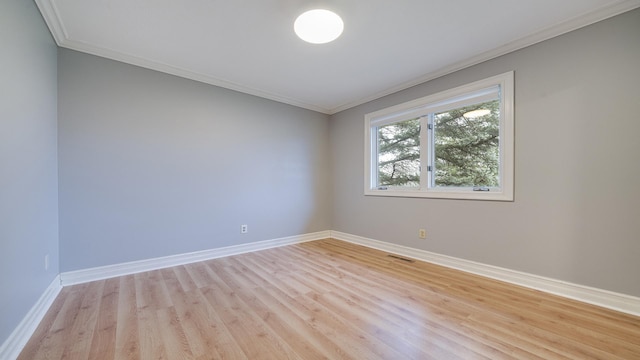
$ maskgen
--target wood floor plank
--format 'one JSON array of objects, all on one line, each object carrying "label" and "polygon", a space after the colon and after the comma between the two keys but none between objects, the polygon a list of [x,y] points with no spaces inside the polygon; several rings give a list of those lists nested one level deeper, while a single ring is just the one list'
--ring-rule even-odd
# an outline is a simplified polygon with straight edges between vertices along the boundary
[{"label": "wood floor plank", "polygon": [[198,287],[192,277],[187,270],[185,266],[177,266],[172,268],[180,285],[181,285],[183,291],[185,292],[194,290]]},{"label": "wood floor plank", "polygon": [[113,359],[115,355],[117,324],[118,305],[120,280],[116,278],[105,280],[98,311],[96,324],[88,358],[93,359]]},{"label": "wood floor plank", "polygon": [[247,267],[234,261],[234,259],[227,259],[237,267],[231,267],[233,270],[233,283],[232,288],[242,300],[262,321],[279,339],[285,343],[296,353],[298,357],[306,359],[321,359],[326,358],[324,354],[310,342],[306,338],[298,336],[296,330],[291,327],[282,317],[275,314],[272,309],[263,303],[261,299],[256,294],[257,286],[251,280],[253,272],[249,271]]},{"label": "wood floor plank", "polygon": [[214,358],[220,358],[215,343],[215,339],[211,336],[218,333],[217,327],[219,323],[217,319],[212,318],[206,307],[200,302],[204,300],[201,296],[198,289],[192,291],[176,294],[174,301],[176,312],[185,335],[188,342],[190,351],[195,358],[207,355]]},{"label": "wood floor plank", "polygon": [[74,339],[74,343],[67,343],[62,354],[62,358],[76,358],[80,359],[89,358],[91,343],[96,326],[99,309],[105,284],[105,280],[88,284],[86,291],[83,293],[80,307],[74,317],[73,325],[70,330],[71,335]]},{"label": "wood floor plank", "polygon": [[223,319],[213,305],[215,301],[212,293],[219,291],[213,287],[206,287],[197,291],[200,298],[200,302],[205,305],[206,315],[203,320],[208,319],[207,323],[212,330],[206,334],[213,339],[215,351],[220,355],[220,359],[249,359],[247,352],[242,348],[241,343],[237,341],[224,323]]},{"label": "wood floor plank", "polygon": [[185,269],[190,276],[194,284],[197,288],[201,288],[209,285],[210,281],[210,274],[208,270],[206,265],[201,262],[185,265]]},{"label": "wood floor plank", "polygon": [[117,319],[115,342],[115,354],[114,359],[140,359],[140,348],[138,320],[137,300],[136,296],[135,277],[132,275],[119,277],[118,311],[116,315]]},{"label": "wood floor plank", "polygon": [[[266,287],[256,289],[256,295],[258,299],[281,318],[281,323],[287,324],[286,328],[282,324],[270,325],[274,331],[281,333],[283,338],[290,343],[303,341],[308,343],[317,352],[321,353],[313,355],[316,358],[339,359],[345,359],[350,357],[346,353],[329,338],[324,336],[306,320],[308,318],[303,316],[292,307],[292,303],[296,301],[290,297],[286,297],[281,300],[276,293],[285,296],[285,294],[280,293],[278,289]],[[306,352],[298,351],[302,358],[307,359]],[[268,322],[272,323],[275,316],[271,316]],[[300,346],[290,345],[294,348],[300,348]]]},{"label": "wood floor plank", "polygon": [[143,308],[152,307],[158,309],[171,307],[174,304],[172,304],[170,295],[162,278],[160,269],[148,272],[134,275],[136,287],[136,296],[138,308]]},{"label": "wood floor plank", "polygon": [[25,346],[21,353],[21,357],[27,359],[32,359],[59,358],[53,351],[58,351],[59,344],[63,342],[63,338],[66,333],[57,329],[53,324],[57,321],[69,321],[67,314],[73,306],[73,296],[70,296],[71,288],[63,288],[48,310],[47,314],[43,319],[29,341]]},{"label": "wood floor plank", "polygon": [[182,326],[182,321],[180,320],[174,307],[172,305],[171,307],[159,309],[157,312],[159,330],[163,345],[166,351],[168,359],[194,359],[186,334]]},{"label": "wood floor plank", "polygon": [[[160,332],[160,322],[158,318],[158,310],[152,307],[146,307],[137,309],[138,327],[138,331],[139,351],[141,359],[168,359],[163,339]],[[166,307],[161,308],[166,310]]]},{"label": "wood floor plank", "polygon": [[265,325],[247,304],[241,298],[233,287],[233,280],[223,264],[217,263],[209,263],[218,277],[216,291],[211,291],[207,293],[213,307],[218,313],[235,340],[239,343],[249,359],[300,359],[295,353]]},{"label": "wood floor plank", "polygon": [[306,321],[323,335],[342,348],[348,350],[347,352],[352,359],[398,359],[403,358],[400,354],[389,347],[378,342],[374,334],[358,332],[356,327],[350,324],[347,319],[340,318],[340,316],[318,302],[316,293],[297,297],[295,301],[305,307],[310,314]]},{"label": "wood floor plank", "polygon": [[18,359],[397,359],[640,359],[640,318],[591,305],[420,261],[403,261],[381,251],[331,239],[325,239],[184,265],[63,288]]},{"label": "wood floor plank", "polygon": [[[313,284],[323,284],[322,288],[325,293],[338,292],[353,295],[350,290],[357,289],[358,293],[369,297],[374,306],[382,306],[379,311],[387,318],[398,315],[404,325],[411,324],[414,319],[420,319],[425,316],[425,312],[430,315],[431,321],[427,324],[413,323],[411,327],[414,331],[422,333],[427,330],[434,339],[433,343],[443,345],[453,352],[445,357],[452,358],[456,356],[460,358],[483,358],[493,358],[495,350],[477,343],[468,342],[472,345],[466,348],[458,345],[467,340],[463,335],[448,328],[456,329],[451,320],[455,320],[454,315],[462,318],[461,322],[467,314],[460,315],[459,313],[445,314],[442,310],[438,311],[428,302],[421,302],[409,293],[403,295],[404,290],[402,284],[393,284],[393,287],[388,284],[378,284],[374,281],[365,286],[363,282],[358,285],[357,280],[340,275],[340,282],[334,283],[316,276],[316,272],[304,272],[303,277],[311,279]],[[396,292],[387,292],[387,290],[396,286],[402,291]],[[380,280],[379,274],[370,278]],[[424,306],[426,304],[431,305],[429,309]]]}]

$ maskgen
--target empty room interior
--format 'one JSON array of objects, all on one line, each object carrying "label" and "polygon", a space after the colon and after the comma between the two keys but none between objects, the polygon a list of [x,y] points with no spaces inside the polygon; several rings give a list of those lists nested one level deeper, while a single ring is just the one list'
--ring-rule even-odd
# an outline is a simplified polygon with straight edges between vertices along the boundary
[{"label": "empty room interior", "polygon": [[[0,359],[640,359],[640,0],[497,1],[213,1],[158,2],[138,1],[5,0],[0,7]],[[304,20],[319,21],[322,14],[336,29],[328,38],[306,37]]]}]

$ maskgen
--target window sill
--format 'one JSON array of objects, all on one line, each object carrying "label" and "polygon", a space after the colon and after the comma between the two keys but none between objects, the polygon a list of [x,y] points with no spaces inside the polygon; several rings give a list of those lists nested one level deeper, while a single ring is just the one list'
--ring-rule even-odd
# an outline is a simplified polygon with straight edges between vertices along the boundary
[{"label": "window sill", "polygon": [[393,189],[385,190],[369,189],[364,192],[365,196],[401,197],[420,198],[452,199],[459,200],[471,200],[494,201],[502,201],[513,202],[513,194],[503,191],[444,191],[432,190],[428,191],[410,190],[403,190]]}]

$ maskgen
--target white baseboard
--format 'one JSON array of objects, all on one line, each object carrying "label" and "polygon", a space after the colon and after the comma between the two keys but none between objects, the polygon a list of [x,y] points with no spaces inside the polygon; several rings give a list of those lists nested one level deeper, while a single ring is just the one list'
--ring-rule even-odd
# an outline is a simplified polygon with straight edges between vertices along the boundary
[{"label": "white baseboard", "polygon": [[60,275],[62,286],[66,286],[104,279],[175,266],[201,261],[266,249],[309,241],[324,239],[330,237],[330,230],[312,233],[231,246],[163,257],[98,267],[62,273]]},{"label": "white baseboard", "polygon": [[6,340],[0,347],[0,359],[16,359],[36,329],[62,288],[59,274],[54,279],[31,309]]},{"label": "white baseboard", "polygon": [[494,266],[434,253],[423,250],[380,241],[336,231],[331,231],[331,237],[335,239],[353,243],[419,260],[428,262],[491,278],[538,290],[587,303],[634,315],[640,317],[640,298],[632,296],[544,277]]},{"label": "white baseboard", "polygon": [[423,250],[367,238],[337,231],[322,231],[306,234],[232,246],[158,258],[62,273],[57,276],[9,337],[0,347],[0,359],[15,359],[20,353],[57,296],[64,285],[65,286],[163,268],[288,245],[327,238],[332,238],[404,256],[519,285],[638,316],[640,316],[640,298],[535,275],[434,253]]}]

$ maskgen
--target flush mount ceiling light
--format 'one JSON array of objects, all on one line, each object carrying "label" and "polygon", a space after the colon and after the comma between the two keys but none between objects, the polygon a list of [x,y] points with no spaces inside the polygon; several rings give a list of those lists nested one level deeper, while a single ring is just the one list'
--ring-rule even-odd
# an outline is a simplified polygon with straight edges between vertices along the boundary
[{"label": "flush mount ceiling light", "polygon": [[467,118],[472,118],[470,119],[476,118],[487,115],[492,112],[491,111],[487,109],[479,109],[471,111],[470,111],[463,114],[464,117]]},{"label": "flush mount ceiling light", "polygon": [[335,13],[328,10],[320,9],[315,9],[303,13],[295,20],[294,27],[295,33],[304,41],[314,44],[322,44],[330,42],[339,37],[343,31],[344,25],[342,19]]}]

